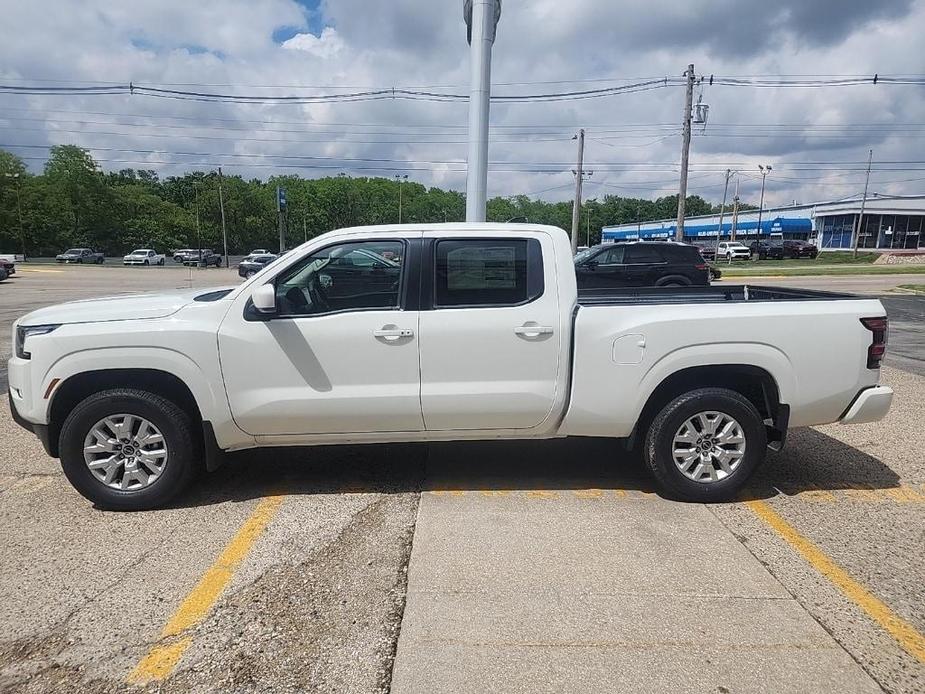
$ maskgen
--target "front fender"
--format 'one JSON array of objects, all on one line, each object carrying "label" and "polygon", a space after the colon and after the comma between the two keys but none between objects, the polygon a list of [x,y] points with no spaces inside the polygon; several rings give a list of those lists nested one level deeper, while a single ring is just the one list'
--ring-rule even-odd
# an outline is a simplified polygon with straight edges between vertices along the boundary
[{"label": "front fender", "polygon": [[124,369],[139,369],[163,371],[172,374],[185,383],[190,390],[204,419],[212,421],[227,419],[227,407],[222,391],[216,389],[197,364],[183,353],[165,347],[112,347],[80,350],[64,355],[51,364],[44,373],[36,393],[48,393],[54,382],[54,387],[46,401],[42,421],[46,422],[55,391],[69,378],[78,374],[93,371]]}]

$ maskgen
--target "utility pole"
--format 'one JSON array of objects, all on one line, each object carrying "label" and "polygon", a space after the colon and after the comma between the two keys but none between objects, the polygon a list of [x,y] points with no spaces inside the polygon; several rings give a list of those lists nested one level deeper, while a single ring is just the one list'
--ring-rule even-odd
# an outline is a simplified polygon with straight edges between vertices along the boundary
[{"label": "utility pole", "polygon": [[733,218],[730,241],[735,241],[736,237],[738,218],[739,194],[739,177],[737,174],[736,179],[736,184],[733,205]]},{"label": "utility pole", "polygon": [[467,180],[466,197],[466,222],[483,222],[486,218],[486,210],[490,95],[491,79],[491,52],[501,11],[501,0],[463,0],[463,11],[470,47],[470,94],[469,98]]},{"label": "utility pole", "polygon": [[571,246],[573,256],[577,251],[580,213],[582,194],[583,170],[583,161],[585,132],[583,128],[578,130],[578,134],[572,138],[578,140],[578,147],[577,168],[573,172],[576,177],[576,189],[572,215],[571,240]]},{"label": "utility pole", "polygon": [[198,253],[196,266],[197,268],[201,267],[202,256],[201,233],[200,213],[199,192],[199,188],[194,181],[194,187],[196,207],[196,225],[197,247],[197,253]]},{"label": "utility pole", "polygon": [[303,243],[308,241],[307,240],[307,229],[306,216],[304,212],[303,213]]},{"label": "utility pole", "polygon": [[725,175],[725,181],[723,197],[716,240],[715,251],[718,251],[718,248],[722,234],[726,202],[727,198],[729,181],[733,173],[732,169],[727,169]]},{"label": "utility pole", "polygon": [[857,229],[855,234],[853,250],[853,257],[856,259],[858,252],[859,241],[862,228],[864,212],[866,205],[866,200],[868,192],[872,161],[872,148],[869,152],[868,166],[867,164],[865,187],[858,220]]},{"label": "utility pole", "polygon": [[286,243],[284,221],[284,212],[286,208],[286,201],[285,192],[279,185],[276,189],[277,195],[278,227],[279,235],[279,253],[281,254],[285,252],[286,248]]},{"label": "utility pole", "polygon": [[21,200],[21,180],[20,173],[8,173],[4,174],[5,177],[14,179],[16,192],[19,228],[19,233],[20,237],[23,262],[27,261],[26,250],[26,245],[23,220]]},{"label": "utility pole", "polygon": [[682,141],[680,182],[679,189],[677,221],[675,241],[683,241],[684,232],[685,210],[687,190],[689,159],[689,154],[691,139],[691,128],[693,101],[694,77],[694,65],[690,63],[685,74],[687,79],[686,84],[685,102],[682,125]]},{"label": "utility pole", "polygon": [[772,169],[772,165],[759,165],[758,167],[762,177],[762,181],[758,214],[758,222],[756,232],[756,251],[753,259],[757,261],[760,256],[759,250],[760,246],[760,240],[763,205],[763,199],[764,195],[766,178]]},{"label": "utility pole", "polygon": [[223,198],[223,177],[221,167],[218,167],[218,187],[220,206],[223,241],[224,263],[226,268],[229,268],[228,247],[225,212]]},{"label": "utility pole", "polygon": [[399,193],[398,198],[398,224],[402,224],[402,183],[409,178],[407,174],[397,174],[393,177],[398,181],[398,189]]}]

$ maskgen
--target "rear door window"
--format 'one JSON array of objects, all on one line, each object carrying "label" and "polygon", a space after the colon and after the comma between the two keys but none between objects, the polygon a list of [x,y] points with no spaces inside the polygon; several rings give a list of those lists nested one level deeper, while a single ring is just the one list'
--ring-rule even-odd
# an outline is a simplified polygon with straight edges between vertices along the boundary
[{"label": "rear door window", "polygon": [[441,239],[436,242],[434,261],[434,307],[514,306],[532,301],[543,293],[543,274],[541,248],[537,239]]},{"label": "rear door window", "polygon": [[626,264],[655,264],[664,262],[658,249],[652,246],[641,246],[630,246],[626,252]]}]

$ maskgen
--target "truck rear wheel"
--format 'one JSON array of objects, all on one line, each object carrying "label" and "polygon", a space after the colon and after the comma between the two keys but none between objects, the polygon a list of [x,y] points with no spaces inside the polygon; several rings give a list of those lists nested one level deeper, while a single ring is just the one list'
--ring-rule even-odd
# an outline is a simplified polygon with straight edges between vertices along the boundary
[{"label": "truck rear wheel", "polygon": [[646,436],[644,456],[646,465],[661,486],[669,495],[685,501],[700,502],[723,501],[733,499],[765,456],[767,441],[764,423],[760,414],[750,401],[736,391],[720,388],[702,388],[679,396],[666,405],[651,423]]},{"label": "truck rear wheel", "polygon": [[59,446],[62,468],[68,479],[79,493],[101,508],[113,510],[144,510],[162,506],[187,487],[192,480],[198,464],[198,444],[191,418],[174,403],[158,395],[141,390],[121,388],[103,391],[89,396],[77,405],[66,419],[60,433]]}]

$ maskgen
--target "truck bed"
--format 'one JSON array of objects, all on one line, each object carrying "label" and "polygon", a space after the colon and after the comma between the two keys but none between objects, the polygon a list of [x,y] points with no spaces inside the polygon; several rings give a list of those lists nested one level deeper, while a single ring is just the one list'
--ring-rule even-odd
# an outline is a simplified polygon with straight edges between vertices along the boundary
[{"label": "truck bed", "polygon": [[582,306],[654,304],[718,303],[811,301],[849,300],[863,298],[851,294],[817,290],[800,289],[781,287],[766,287],[751,285],[715,285],[707,287],[696,286],[686,287],[652,287],[579,289],[578,294],[578,304]]}]

